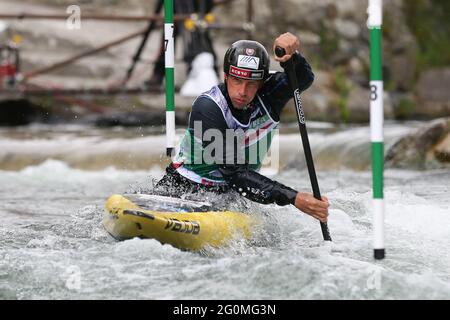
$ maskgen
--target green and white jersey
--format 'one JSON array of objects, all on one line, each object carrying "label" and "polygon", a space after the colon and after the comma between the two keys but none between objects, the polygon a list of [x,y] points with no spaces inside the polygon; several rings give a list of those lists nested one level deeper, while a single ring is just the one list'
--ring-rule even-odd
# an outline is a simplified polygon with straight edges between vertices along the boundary
[{"label": "green and white jersey", "polygon": [[[187,129],[178,148],[176,156],[172,164],[181,175],[195,182],[207,185],[221,185],[225,184],[224,178],[218,169],[220,164],[246,164],[253,170],[259,170],[262,162],[271,146],[272,139],[280,122],[273,119],[270,113],[270,108],[258,93],[255,98],[248,123],[242,123],[233,116],[227,100],[217,85],[210,90],[202,94],[196,99],[210,99],[214,108],[219,108],[228,128],[225,132],[211,132],[216,134],[215,145],[209,142],[208,132],[204,133],[201,128],[197,130],[196,125]],[[217,143],[217,134],[221,135],[218,140],[222,140]]]}]

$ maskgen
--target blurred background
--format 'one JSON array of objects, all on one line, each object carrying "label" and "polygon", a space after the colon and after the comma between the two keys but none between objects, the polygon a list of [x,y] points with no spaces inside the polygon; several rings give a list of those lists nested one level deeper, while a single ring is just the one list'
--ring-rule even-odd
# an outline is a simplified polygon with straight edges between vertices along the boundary
[{"label": "blurred background", "polygon": [[[448,299],[450,295],[450,228],[450,13],[450,0],[384,0],[383,34],[384,107],[386,230],[387,257],[381,264],[372,260],[372,183],[369,117],[369,32],[366,25],[368,0],[175,0],[176,35],[175,68],[177,139],[183,134],[194,96],[223,78],[222,61],[226,48],[236,40],[248,38],[260,41],[270,50],[277,35],[288,31],[300,37],[302,53],[312,65],[316,77],[313,86],[302,95],[311,147],[321,190],[331,201],[329,225],[334,245],[324,248],[318,222],[290,207],[256,205],[248,202],[238,209],[265,217],[267,224],[252,245],[237,242],[229,248],[202,256],[180,251],[152,240],[115,242],[101,226],[103,207],[109,194],[146,191],[161,177],[169,160],[165,155],[165,91],[161,1],[157,0],[0,0],[0,219],[0,299],[100,299],[132,297],[140,299]],[[292,100],[282,113],[277,170],[263,168],[263,173],[299,191],[311,192]],[[74,274],[80,280],[77,287],[69,284]],[[271,70],[282,70],[272,57]]]},{"label": "blurred background", "polygon": [[[80,136],[100,128],[131,128],[127,134],[164,133],[165,112],[164,59],[162,48],[162,1],[78,1],[49,0],[35,1],[0,1],[1,86],[0,91],[0,123],[4,128],[1,135],[19,139],[20,133],[31,130],[18,127],[35,123],[33,137],[67,129],[69,125],[82,126]],[[214,0],[175,0],[176,26],[176,121],[179,128],[185,126],[191,104],[195,96],[223,78],[222,61],[225,50],[234,41],[247,38],[259,41],[270,49],[275,37],[287,30],[300,37],[302,52],[312,65],[316,76],[314,84],[303,96],[307,120],[325,122],[328,129],[367,125],[369,120],[369,34],[366,26],[367,1],[249,0],[224,1]],[[448,120],[427,127],[427,121],[448,117],[450,113],[450,23],[448,18],[450,6],[446,0],[391,0],[384,3],[383,39],[384,103],[386,121],[398,124],[410,121],[406,126],[426,126],[422,131],[428,141],[413,145],[421,156],[408,160],[400,145],[388,155],[392,165],[426,167],[425,160],[436,160],[430,166],[445,166],[449,163]],[[147,153],[132,162],[117,156],[106,155],[98,161],[99,155],[83,156],[81,149],[77,153],[83,160],[73,160],[73,154],[66,155],[71,165],[96,168],[112,164],[125,168],[147,168],[156,160]],[[17,156],[17,150],[10,146],[0,154],[0,168],[19,169],[26,165],[39,163],[47,156],[34,154],[26,159]],[[282,116],[282,129],[295,128],[295,113],[292,100]],[[48,158],[64,158],[58,148],[48,154]],[[100,130],[105,135],[114,136],[114,130]],[[133,150],[123,150],[124,144],[116,146],[126,155]],[[270,69],[282,70],[273,60]],[[35,124],[43,125],[39,131]]]},{"label": "blurred background", "polygon": [[[2,47],[0,102],[0,125],[4,126],[3,135],[16,135],[24,130],[13,127],[31,124],[48,124],[41,131],[69,128],[63,124],[87,126],[93,130],[100,128],[135,128],[127,133],[163,133],[165,120],[164,59],[162,48],[162,1],[107,1],[28,0],[30,1],[0,1],[0,43]],[[258,40],[271,50],[274,38],[287,30],[300,37],[302,52],[312,65],[316,76],[314,84],[303,96],[307,120],[325,122],[328,129],[354,125],[367,126],[369,119],[369,78],[370,66],[367,21],[367,1],[250,0],[223,1],[215,0],[175,0],[176,28],[176,124],[181,129],[186,123],[190,107],[195,96],[223,79],[222,61],[225,50],[234,41],[246,38]],[[449,163],[448,120],[427,127],[425,122],[450,116],[450,32],[450,3],[439,0],[391,0],[384,3],[383,40],[384,104],[386,121],[398,124],[410,121],[407,126],[425,125],[422,134],[428,137],[414,147],[422,155],[408,162],[418,168],[427,166],[425,160],[436,160],[431,166],[445,166]],[[115,161],[84,159],[94,167],[112,164],[127,168],[149,168],[152,157],[144,156],[146,160],[130,162],[119,158]],[[16,158],[14,150],[6,149],[0,157],[0,168],[20,169],[28,163],[41,162]],[[288,129],[296,120],[292,100],[282,116],[282,129]],[[388,156],[393,165],[404,166],[406,154],[397,154],[406,147],[397,146]],[[282,70],[273,60],[270,69]],[[86,166],[84,162],[71,161],[71,165]],[[113,135],[114,130],[103,130],[104,134]],[[55,152],[48,157],[62,157]],[[83,134],[90,132],[83,127]]]}]

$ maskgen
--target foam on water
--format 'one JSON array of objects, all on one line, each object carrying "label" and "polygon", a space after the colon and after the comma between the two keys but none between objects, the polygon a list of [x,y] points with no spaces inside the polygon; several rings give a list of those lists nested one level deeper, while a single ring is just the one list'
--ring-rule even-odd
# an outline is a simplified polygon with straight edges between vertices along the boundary
[{"label": "foam on water", "polygon": [[[291,207],[263,206],[252,204],[245,208],[265,221],[249,243],[238,237],[226,248],[218,249],[210,248],[201,253],[184,252],[156,241],[135,239],[117,242],[106,233],[101,224],[104,200],[110,193],[122,193],[134,186],[146,184],[152,176],[156,178],[162,174],[160,169],[149,171],[126,171],[109,168],[98,171],[86,171],[74,169],[62,162],[51,160],[44,163],[15,172],[0,171],[0,214],[2,221],[0,228],[0,298],[15,299],[229,299],[419,299],[446,299],[450,298],[449,218],[448,187],[442,187],[449,178],[449,173],[394,171],[386,172],[386,235],[387,257],[382,261],[374,261],[372,255],[371,172],[340,171],[318,172],[323,194],[328,196],[331,202],[329,226],[334,243],[323,243],[319,222]],[[278,176],[279,181],[303,191],[310,190],[307,172],[290,170]]]}]

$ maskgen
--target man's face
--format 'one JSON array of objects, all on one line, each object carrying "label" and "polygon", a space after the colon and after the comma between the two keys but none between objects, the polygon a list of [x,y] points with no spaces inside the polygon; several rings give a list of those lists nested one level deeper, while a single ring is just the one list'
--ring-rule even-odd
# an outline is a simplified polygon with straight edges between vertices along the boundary
[{"label": "man's face", "polygon": [[261,86],[263,82],[262,80],[245,80],[228,75],[226,75],[225,78],[227,86],[228,93],[232,102],[233,106],[237,109],[244,109],[254,98],[258,90]]}]

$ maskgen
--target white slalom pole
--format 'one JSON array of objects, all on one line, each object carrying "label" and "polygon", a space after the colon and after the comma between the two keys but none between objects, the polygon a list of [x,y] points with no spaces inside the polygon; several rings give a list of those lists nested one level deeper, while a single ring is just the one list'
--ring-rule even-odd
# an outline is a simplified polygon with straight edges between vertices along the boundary
[{"label": "white slalom pole", "polygon": [[383,108],[383,88],[382,61],[382,0],[369,0],[368,14],[369,16],[368,23],[368,27],[370,31],[370,86],[371,90],[370,101],[370,120],[371,130],[372,152],[373,190],[373,221],[374,243],[374,259],[384,259],[385,255],[384,232],[384,203],[383,186],[384,148],[383,125],[384,117]]}]

